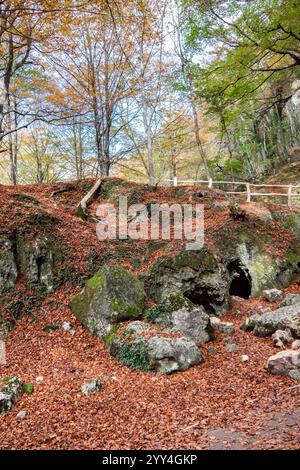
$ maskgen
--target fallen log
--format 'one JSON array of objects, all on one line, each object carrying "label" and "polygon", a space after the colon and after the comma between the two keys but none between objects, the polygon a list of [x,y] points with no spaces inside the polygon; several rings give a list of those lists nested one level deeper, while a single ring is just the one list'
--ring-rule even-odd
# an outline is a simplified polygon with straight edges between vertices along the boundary
[{"label": "fallen log", "polygon": [[83,198],[79,203],[77,207],[76,215],[84,220],[88,219],[87,207],[90,202],[96,197],[100,189],[102,183],[102,179],[100,177],[95,183],[93,187],[90,190]]}]

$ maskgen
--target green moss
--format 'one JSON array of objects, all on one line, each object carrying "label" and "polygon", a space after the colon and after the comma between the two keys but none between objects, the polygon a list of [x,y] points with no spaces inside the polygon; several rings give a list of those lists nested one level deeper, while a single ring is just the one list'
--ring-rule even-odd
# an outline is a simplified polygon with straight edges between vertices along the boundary
[{"label": "green moss", "polygon": [[75,217],[76,216],[85,221],[86,219],[87,221],[87,216],[81,206],[79,206],[76,211],[75,213]]},{"label": "green moss", "polygon": [[184,308],[190,311],[195,310],[196,306],[180,292],[170,295],[162,300],[159,304],[152,307],[146,311],[145,319],[150,322],[155,323],[159,317],[164,318],[167,320],[167,316],[173,312],[177,311]]},{"label": "green moss", "polygon": [[113,340],[115,335],[121,326],[121,323],[116,323],[107,334],[104,338],[105,345],[109,348],[112,343]]},{"label": "green moss", "polygon": [[98,289],[102,289],[105,285],[105,275],[103,271],[101,270],[99,270],[94,276],[87,281],[86,286],[89,288],[93,289],[97,288]]},{"label": "green moss", "polygon": [[118,346],[118,350],[116,356],[123,364],[133,370],[139,370],[148,371],[150,370],[150,366],[149,362],[147,349],[142,341],[136,342],[131,344],[124,341]]},{"label": "green moss", "polygon": [[28,394],[32,394],[34,391],[34,385],[32,384],[27,383],[23,384],[23,393]]}]

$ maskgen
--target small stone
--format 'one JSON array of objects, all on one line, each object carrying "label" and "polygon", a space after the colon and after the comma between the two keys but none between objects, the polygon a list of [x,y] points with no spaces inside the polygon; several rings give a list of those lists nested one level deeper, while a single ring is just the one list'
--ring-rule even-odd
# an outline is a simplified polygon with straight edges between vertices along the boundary
[{"label": "small stone", "polygon": [[287,344],[292,340],[292,336],[290,331],[289,329],[285,330],[283,330],[277,329],[274,334],[273,332],[272,338],[276,347],[281,347],[285,344]]},{"label": "small stone", "polygon": [[263,297],[267,300],[271,302],[273,302],[282,301],[284,297],[284,293],[281,290],[277,289],[271,289],[267,290],[264,290],[263,293]]},{"label": "small stone", "polygon": [[212,327],[214,328],[218,331],[222,333],[229,334],[231,334],[235,332],[234,324],[229,322],[223,322],[217,317],[211,317],[210,319]]},{"label": "small stone", "polygon": [[240,347],[238,345],[234,344],[229,344],[225,346],[225,349],[229,352],[234,352],[240,350]]},{"label": "small stone", "polygon": [[289,371],[289,377],[297,381],[300,381],[300,370],[293,370]]},{"label": "small stone", "polygon": [[233,344],[234,342],[234,338],[230,337],[226,337],[223,339],[223,343],[226,344]]},{"label": "small stone", "polygon": [[20,411],[16,416],[17,419],[23,420],[26,416],[26,412],[24,411]]},{"label": "small stone", "polygon": [[300,340],[296,340],[294,341],[293,341],[291,346],[293,350],[295,350],[300,349]]},{"label": "small stone", "polygon": [[92,379],[92,380],[86,382],[82,385],[81,390],[83,394],[88,395],[92,393],[98,392],[101,390],[102,386],[100,380],[96,379]]},{"label": "small stone", "polygon": [[245,355],[242,355],[241,358],[242,362],[244,362],[245,363],[249,361],[249,356]]},{"label": "small stone", "polygon": [[42,376],[37,376],[35,380],[37,383],[40,383],[44,381],[44,377]]},{"label": "small stone", "polygon": [[237,310],[234,314],[235,317],[238,318],[242,316],[242,315],[241,311]]},{"label": "small stone", "polygon": [[62,326],[63,330],[68,331],[74,330],[74,326],[69,322],[63,322]]},{"label": "small stone", "polygon": [[208,350],[209,353],[213,354],[217,352],[217,349],[213,346],[209,346],[207,350]]}]

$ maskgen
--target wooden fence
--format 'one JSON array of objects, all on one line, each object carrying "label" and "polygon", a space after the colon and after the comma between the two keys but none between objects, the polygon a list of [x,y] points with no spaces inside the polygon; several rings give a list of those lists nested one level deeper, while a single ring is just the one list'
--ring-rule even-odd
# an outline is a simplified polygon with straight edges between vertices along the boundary
[{"label": "wooden fence", "polygon": [[[192,185],[193,184],[207,184],[209,188],[213,188],[213,185],[222,185],[241,186],[245,186],[246,191],[224,191],[228,194],[235,195],[245,195],[247,199],[247,202],[251,202],[252,198],[256,196],[275,197],[287,197],[287,204],[290,208],[293,204],[293,199],[298,197],[300,205],[300,185],[259,184],[253,184],[248,182],[226,181],[213,181],[213,179],[205,180],[179,180],[176,176],[172,179],[168,179],[164,181],[170,183],[174,186],[178,186],[180,184]],[[286,192],[275,193],[273,192],[257,192],[257,188],[282,188],[286,190]]]}]

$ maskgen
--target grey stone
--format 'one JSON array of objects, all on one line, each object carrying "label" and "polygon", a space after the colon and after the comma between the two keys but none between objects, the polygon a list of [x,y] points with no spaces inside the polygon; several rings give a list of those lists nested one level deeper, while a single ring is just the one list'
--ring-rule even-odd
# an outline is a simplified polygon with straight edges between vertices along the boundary
[{"label": "grey stone", "polygon": [[249,356],[247,355],[242,355],[241,358],[242,362],[247,363],[245,362],[249,362]]},{"label": "grey stone", "polygon": [[25,419],[26,415],[26,411],[20,411],[16,416],[16,418],[21,420]]},{"label": "grey stone", "polygon": [[210,318],[211,324],[217,331],[227,334],[231,334],[235,332],[234,324],[229,322],[224,322],[219,319],[220,318],[214,317],[212,317]]},{"label": "grey stone", "polygon": [[246,319],[246,320],[241,327],[244,331],[253,331],[256,336],[271,336],[277,330],[284,330],[289,329],[294,336],[300,337],[300,303],[298,303],[293,305],[285,307],[282,307],[272,312],[261,315],[254,315]]},{"label": "grey stone", "polygon": [[272,334],[272,338],[274,342],[275,346],[280,347],[290,342],[293,338],[289,329],[285,330],[276,330],[275,333]]},{"label": "grey stone", "polygon": [[37,376],[35,380],[37,383],[40,383],[44,381],[44,377],[42,376]]},{"label": "grey stone", "polygon": [[271,302],[276,302],[284,299],[284,294],[281,290],[277,289],[270,289],[268,290],[264,290],[263,293],[263,297],[267,300]]},{"label": "grey stone", "polygon": [[288,374],[290,378],[291,378],[297,381],[300,381],[300,370],[290,370]]},{"label": "grey stone", "polygon": [[292,349],[297,350],[295,349],[300,349],[300,340],[296,340],[292,342],[291,347]]},{"label": "grey stone", "polygon": [[300,294],[287,294],[285,298],[281,303],[280,305],[281,307],[293,305],[299,303],[300,303]]},{"label": "grey stone", "polygon": [[275,375],[289,375],[290,371],[295,370],[300,371],[300,351],[290,350],[286,350],[278,353],[274,355],[269,358],[267,364],[267,368],[269,372]]},{"label": "grey stone", "polygon": [[0,416],[11,409],[15,403],[22,394],[23,388],[21,381],[15,377],[3,379],[0,380]]},{"label": "grey stone", "polygon": [[14,329],[15,323],[15,322],[5,317],[2,317],[0,314],[0,340],[6,340],[10,332]]},{"label": "grey stone", "polygon": [[235,340],[233,337],[226,337],[222,340],[224,344],[233,344]]},{"label": "grey stone", "polygon": [[209,346],[207,350],[209,353],[213,354],[217,352],[217,351],[216,347],[212,346]]},{"label": "grey stone", "polygon": [[225,349],[229,352],[234,352],[240,350],[240,347],[238,345],[234,344],[227,344],[225,347]]},{"label": "grey stone", "polygon": [[127,366],[136,369],[152,370],[164,374],[168,374],[178,371],[183,371],[194,365],[198,364],[203,361],[203,357],[194,341],[190,338],[181,334],[175,334],[171,329],[160,327],[153,328],[148,324],[139,321],[135,321],[128,324],[119,336],[117,331],[110,339],[108,346],[110,353],[122,361]]},{"label": "grey stone", "polygon": [[234,314],[235,317],[238,318],[242,316],[242,314],[238,309]]},{"label": "grey stone", "polygon": [[100,380],[96,379],[93,379],[86,382],[82,385],[81,390],[83,394],[88,395],[92,393],[95,393],[100,391],[102,387]]},{"label": "grey stone", "polygon": [[83,291],[72,300],[70,305],[74,315],[90,332],[96,336],[103,337],[107,335],[115,324],[127,320],[131,320],[139,317],[143,314],[145,295],[142,282],[129,272],[118,266],[103,266],[92,278],[88,280]]},{"label": "grey stone", "polygon": [[157,319],[157,322],[169,327],[175,332],[179,332],[191,338],[198,345],[202,345],[215,337],[213,328],[211,324],[209,315],[206,314],[203,307],[200,307],[190,311],[184,308]]},{"label": "grey stone", "polygon": [[0,294],[12,288],[15,284],[17,279],[18,273],[16,263],[15,247],[13,242],[10,238],[5,236],[1,236],[0,239]]},{"label": "grey stone", "polygon": [[30,285],[36,285],[43,286],[48,292],[52,292],[54,289],[53,266],[54,264],[52,251],[48,239],[44,237],[38,237],[33,241],[29,242],[20,238],[18,241],[18,254],[20,261],[20,269],[25,275]]}]

